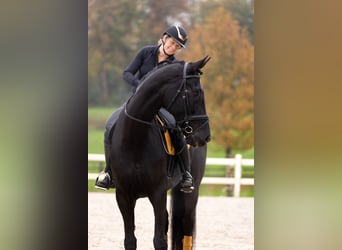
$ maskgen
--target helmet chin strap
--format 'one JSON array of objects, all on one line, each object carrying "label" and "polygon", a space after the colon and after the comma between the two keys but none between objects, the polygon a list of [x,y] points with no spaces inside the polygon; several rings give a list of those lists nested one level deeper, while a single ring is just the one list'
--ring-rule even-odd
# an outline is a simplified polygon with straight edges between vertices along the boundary
[{"label": "helmet chin strap", "polygon": [[162,40],[163,50],[164,54],[168,56],[172,56],[174,54],[171,54],[171,55],[166,52],[164,48],[165,42],[163,38]]}]

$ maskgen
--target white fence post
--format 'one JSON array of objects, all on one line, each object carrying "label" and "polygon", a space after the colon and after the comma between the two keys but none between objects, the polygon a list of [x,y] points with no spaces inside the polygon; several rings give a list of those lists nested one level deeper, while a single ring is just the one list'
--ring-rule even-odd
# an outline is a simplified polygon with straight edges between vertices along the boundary
[{"label": "white fence post", "polygon": [[241,178],[242,176],[242,155],[240,154],[236,154],[235,159],[235,176],[234,193],[234,197],[239,197],[240,195]]}]

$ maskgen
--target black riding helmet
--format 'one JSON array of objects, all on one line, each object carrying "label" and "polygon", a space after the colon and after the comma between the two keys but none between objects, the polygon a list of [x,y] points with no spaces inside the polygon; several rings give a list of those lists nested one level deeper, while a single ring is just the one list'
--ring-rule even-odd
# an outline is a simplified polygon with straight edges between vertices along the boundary
[{"label": "black riding helmet", "polygon": [[165,35],[165,34],[173,38],[184,48],[188,38],[186,32],[182,27],[174,25],[175,26],[170,26],[164,33],[163,35]]}]

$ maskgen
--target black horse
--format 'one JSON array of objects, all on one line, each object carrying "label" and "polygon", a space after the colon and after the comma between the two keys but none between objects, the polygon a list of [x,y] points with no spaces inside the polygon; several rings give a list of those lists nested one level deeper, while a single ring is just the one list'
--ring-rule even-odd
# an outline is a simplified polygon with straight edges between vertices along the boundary
[{"label": "black horse", "polygon": [[[125,235],[124,244],[126,250],[135,250],[137,246],[137,240],[134,234],[135,225],[134,210],[137,199],[143,197],[148,197],[153,207],[155,219],[155,225],[153,243],[156,250],[167,250],[168,214],[166,206],[167,202],[167,191],[172,188],[174,195],[172,213],[172,224],[178,226],[177,218],[188,224],[178,230],[173,230],[173,239],[179,243],[172,243],[175,249],[183,249],[182,242],[186,245],[191,245],[190,241],[193,234],[193,226],[198,194],[198,187],[203,176],[206,153],[206,144],[210,139],[210,130],[205,107],[204,94],[200,82],[201,70],[209,60],[208,56],[196,62],[189,63],[178,61],[161,67],[151,72],[145,79],[136,92],[127,102],[117,121],[113,132],[111,153],[112,163],[111,168],[114,181],[116,185],[116,199],[123,218]],[[155,116],[161,108],[165,108],[174,118],[176,122],[175,126],[169,127],[170,130],[181,130],[186,138],[186,143],[190,145],[191,161],[191,172],[196,181],[196,190],[189,194],[180,194],[178,184],[181,179],[181,173],[178,167],[170,171],[170,164],[175,158],[166,151],[160,136],[161,131],[166,127],[155,122]],[[182,215],[173,216],[177,213],[182,213]],[[184,239],[177,240],[184,235]],[[198,169],[197,164],[201,165]]]}]

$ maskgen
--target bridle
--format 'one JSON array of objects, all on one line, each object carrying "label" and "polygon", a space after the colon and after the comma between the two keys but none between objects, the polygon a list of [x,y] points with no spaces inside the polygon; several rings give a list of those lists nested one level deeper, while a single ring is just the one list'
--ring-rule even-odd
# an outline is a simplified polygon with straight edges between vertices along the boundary
[{"label": "bridle", "polygon": [[[169,104],[166,109],[168,110],[173,105],[180,94],[182,94],[182,98],[184,103],[184,120],[176,121],[178,126],[176,127],[170,127],[165,125],[161,125],[157,123],[148,122],[134,117],[127,112],[127,101],[125,108],[125,115],[131,119],[141,123],[153,126],[156,126],[173,130],[181,130],[186,137],[190,136],[198,130],[208,123],[208,115],[190,115],[189,99],[187,85],[187,79],[192,78],[200,78],[200,74],[187,75],[186,73],[188,65],[186,61],[184,65],[182,81],[175,95],[171,100]],[[195,131],[190,124],[190,122],[197,120],[203,120],[203,122]],[[181,127],[180,124],[184,124],[186,126]]]},{"label": "bridle", "polygon": [[184,124],[185,126],[181,129],[187,138],[188,135],[189,136],[195,132],[190,124],[191,121],[200,120],[204,120],[204,122],[196,129],[198,130],[208,123],[208,116],[206,115],[190,115],[189,99],[187,85],[187,79],[192,78],[200,78],[200,74],[187,75],[186,72],[188,64],[187,61],[184,66],[183,72],[183,76],[182,81],[178,90],[176,94],[173,98],[169,104],[166,109],[169,110],[169,109],[173,104],[179,95],[182,93],[182,97],[184,104],[184,119],[176,122],[178,123],[176,124]]}]

